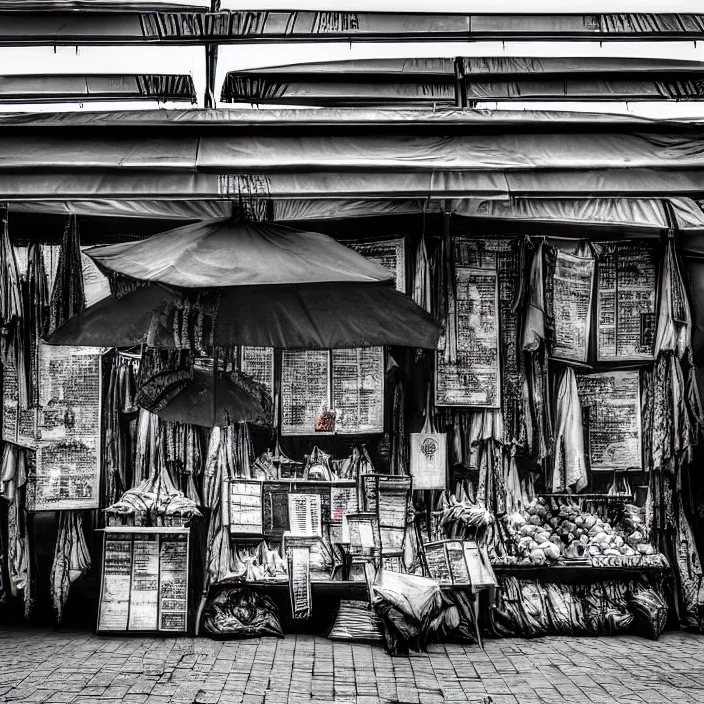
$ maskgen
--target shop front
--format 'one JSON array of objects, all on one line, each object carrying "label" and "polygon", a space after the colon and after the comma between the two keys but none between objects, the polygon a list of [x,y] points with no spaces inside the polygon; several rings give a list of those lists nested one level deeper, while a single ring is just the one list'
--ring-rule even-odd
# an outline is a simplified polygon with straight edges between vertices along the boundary
[{"label": "shop front", "polygon": [[[396,116],[379,126],[349,127],[337,110],[314,152],[296,132],[258,139],[256,115],[238,143],[206,131],[198,137],[195,175],[172,162],[160,184],[145,154],[158,146],[145,131],[132,185],[106,161],[102,192],[69,156],[50,186],[19,174],[7,209],[3,242],[3,504],[6,511],[5,594],[25,603],[27,616],[44,601],[61,620],[79,594],[94,599],[93,626],[100,633],[194,634],[223,638],[307,630],[338,639],[380,643],[397,654],[445,639],[479,643],[486,637],[635,633],[656,639],[666,626],[700,629],[704,598],[694,506],[700,490],[695,471],[702,419],[696,375],[699,340],[697,244],[704,218],[693,196],[699,141],[694,134],[634,136],[628,121],[575,127],[572,117],[547,128],[522,116],[509,125],[470,112],[404,128],[411,136],[388,137],[409,116]],[[584,157],[583,166],[560,167],[565,136]],[[31,232],[32,218],[41,216],[61,229],[38,237]],[[686,164],[661,147],[663,140],[688,146]],[[188,162],[187,139],[170,135]],[[102,117],[89,138],[101,143]],[[626,154],[642,168],[622,168]],[[58,187],[62,202],[47,198]]]}]

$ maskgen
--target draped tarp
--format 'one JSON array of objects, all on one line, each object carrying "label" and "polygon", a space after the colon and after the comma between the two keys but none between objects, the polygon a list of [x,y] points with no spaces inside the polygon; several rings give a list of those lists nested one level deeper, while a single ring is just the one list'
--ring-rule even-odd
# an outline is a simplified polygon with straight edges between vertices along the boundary
[{"label": "draped tarp", "polygon": [[165,74],[161,75],[149,74],[140,75],[120,74],[88,75],[65,75],[48,73],[40,75],[8,75],[0,77],[0,103],[8,102],[34,103],[119,100],[124,101],[140,100],[185,101],[195,103],[197,99],[192,77],[187,75]]},{"label": "draped tarp", "polygon": [[[581,58],[462,57],[455,60],[438,58],[353,60],[291,65],[268,68],[228,72],[223,80],[222,101],[233,103],[240,102],[329,106],[360,105],[454,105],[456,100],[541,100],[564,99],[621,100],[704,99],[704,64],[699,62],[639,59]],[[464,83],[464,95],[457,96],[455,71]]]},{"label": "draped tarp", "polygon": [[323,126],[335,127],[360,124],[373,126],[377,129],[402,125],[435,126],[466,125],[475,128],[486,126],[525,129],[526,125],[556,128],[561,125],[572,127],[579,125],[585,127],[611,125],[620,128],[658,126],[698,122],[694,120],[679,120],[655,121],[639,116],[569,111],[451,109],[434,110],[331,108],[304,110],[291,109],[261,110],[220,108],[216,109],[190,109],[90,112],[0,114],[0,124],[4,129],[17,128],[43,128],[55,135],[54,128],[73,127],[98,127],[113,129],[157,127],[167,129],[171,126],[181,129],[188,127],[199,130],[208,126],[219,127],[224,125],[253,126],[263,125],[272,128],[286,128],[292,125]]},{"label": "draped tarp", "polygon": [[701,169],[669,170],[629,168],[615,169],[497,171],[493,172],[479,171],[396,172],[392,171],[358,172],[328,172],[252,174],[230,173],[222,174],[146,171],[59,171],[43,174],[0,171],[0,201],[125,199],[130,200],[231,200],[238,203],[243,197],[266,200],[311,198],[326,199],[462,199],[471,198],[508,200],[512,197],[567,198],[615,197],[698,197],[704,190],[704,173]]},{"label": "draped tarp", "polygon": [[[499,221],[506,220],[594,225],[626,226],[647,229],[662,230],[668,227],[664,199],[672,208],[678,229],[685,232],[704,230],[704,214],[701,206],[690,198],[650,199],[639,198],[545,199],[516,199],[505,201],[466,198],[442,204],[449,212],[462,217],[487,219]],[[45,214],[73,214],[114,219],[135,218],[162,220],[203,220],[230,218],[237,203],[230,201],[165,201],[96,200],[92,201],[35,201],[10,203],[9,212]],[[344,219],[359,217],[421,214],[430,209],[426,199],[385,200],[289,199],[271,201],[270,218],[275,221]],[[439,203],[430,208],[431,212],[438,211]]]},{"label": "draped tarp", "polygon": [[226,218],[232,216],[232,203],[225,201],[164,201],[144,200],[140,201],[120,200],[96,200],[92,201],[46,201],[12,202],[9,207],[10,212],[27,213],[72,214],[97,217],[116,218],[137,218],[161,220],[205,220]]},{"label": "draped tarp", "polygon": [[[302,11],[307,4],[297,3],[297,9],[284,11],[258,10],[239,10],[226,0],[221,0],[221,11],[209,12],[209,0],[135,1],[121,3],[114,0],[3,0],[0,4],[0,13],[4,13],[0,27],[4,34],[16,42],[70,42],[80,38],[84,43],[114,43],[151,40],[178,40],[184,43],[210,41],[329,41],[335,39],[366,41],[520,40],[701,39],[704,35],[704,18],[697,14],[528,14],[524,15],[455,13],[456,3],[446,5],[435,3],[431,12],[384,12],[382,8],[368,6],[362,11],[331,11],[329,1],[317,3],[310,11]],[[48,21],[37,22],[37,14],[42,11]]]},{"label": "draped tarp", "polygon": [[111,169],[228,172],[302,171],[359,169],[409,171],[481,170],[487,172],[511,170],[636,168],[687,169],[704,167],[704,135],[590,133],[568,134],[525,134],[450,136],[378,136],[348,135],[343,138],[328,136],[219,136],[143,138],[120,137],[108,139],[37,136],[0,136],[0,170],[57,169]]}]

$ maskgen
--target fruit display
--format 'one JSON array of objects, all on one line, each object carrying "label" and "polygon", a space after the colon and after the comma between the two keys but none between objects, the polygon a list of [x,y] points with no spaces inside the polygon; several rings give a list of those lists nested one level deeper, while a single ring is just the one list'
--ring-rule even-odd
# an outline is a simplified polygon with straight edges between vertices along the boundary
[{"label": "fruit display", "polygon": [[636,506],[626,505],[614,510],[605,503],[585,501],[577,497],[546,498],[538,496],[521,512],[504,517],[500,531],[496,530],[492,560],[495,564],[549,565],[561,561],[586,561],[604,566],[638,565],[646,563],[653,566],[664,564],[662,557],[647,540],[643,512]]}]

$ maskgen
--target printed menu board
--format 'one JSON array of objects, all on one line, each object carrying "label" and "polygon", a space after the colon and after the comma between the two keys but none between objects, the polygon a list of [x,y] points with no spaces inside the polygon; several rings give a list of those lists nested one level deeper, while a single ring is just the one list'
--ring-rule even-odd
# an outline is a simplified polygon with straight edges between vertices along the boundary
[{"label": "printed menu board", "polygon": [[584,362],[588,359],[593,287],[595,268],[594,258],[574,256],[557,250],[554,275],[552,285],[552,307],[554,319],[554,339],[550,356],[560,359]]},{"label": "printed menu board", "polygon": [[263,529],[262,520],[262,483],[258,481],[230,481],[230,490],[229,521],[231,533],[249,534],[260,535]]},{"label": "printed menu board", "polygon": [[332,388],[333,400],[332,407],[336,410],[335,430],[339,433],[372,433],[383,432],[384,414],[384,351],[382,347],[338,349],[332,351]]},{"label": "printed menu board", "polygon": [[107,529],[104,533],[104,545],[98,626],[98,631],[173,632],[186,632],[188,617],[188,575],[189,529]]},{"label": "printed menu board", "polygon": [[606,243],[598,257],[597,268],[597,360],[602,361],[614,360],[623,361],[649,360],[653,358],[656,328],[657,257],[653,246],[630,243]]},{"label": "printed menu board", "polygon": [[36,474],[30,478],[31,486],[28,495],[28,509],[32,511],[91,509],[99,506],[100,446],[100,406],[101,402],[100,383],[101,356],[98,348],[52,346],[40,344],[38,350],[39,378],[39,406],[37,413]]},{"label": "printed menu board", "polygon": [[289,516],[290,532],[292,536],[322,536],[322,521],[321,498],[319,494],[296,494],[292,493],[288,495]]},{"label": "printed menu board", "polygon": [[640,385],[640,376],[638,370],[630,370],[576,375],[577,385],[581,407],[587,412],[588,424],[587,443],[591,470],[640,470],[642,466]]},{"label": "printed menu board", "polygon": [[359,510],[358,501],[358,490],[356,485],[339,485],[332,484],[330,488],[330,519],[334,521],[338,521],[342,520],[344,516],[350,513],[355,513]]},{"label": "printed menu board", "polygon": [[160,582],[159,597],[159,622],[161,631],[174,631],[185,632],[187,628],[188,594],[188,537],[186,533],[176,535],[162,535],[161,539],[159,559]]},{"label": "printed menu board", "polygon": [[119,534],[113,535],[105,534],[98,630],[111,631],[128,631],[130,606],[133,554],[133,540],[131,535]]},{"label": "printed menu board", "polygon": [[135,535],[132,545],[132,560],[131,587],[129,593],[129,620],[127,630],[135,630],[154,631],[158,630],[159,570],[159,535]]},{"label": "printed menu board", "polygon": [[282,354],[281,397],[281,431],[283,435],[304,434],[314,434],[316,418],[322,407],[330,407],[330,355],[328,351],[318,350],[296,351],[284,350]]},{"label": "printed menu board", "polygon": [[312,612],[311,595],[310,562],[310,547],[297,547],[290,548],[289,555],[289,588],[291,600],[292,615],[294,619],[305,619],[310,618]]},{"label": "printed menu board", "polygon": [[405,237],[373,242],[361,242],[351,241],[345,243],[371,261],[394,273],[396,289],[402,292],[406,293],[405,258]]},{"label": "printed menu board", "polygon": [[457,363],[448,363],[443,352],[439,351],[436,356],[435,395],[435,406],[463,406],[496,408],[500,406],[500,374],[498,296],[497,274],[496,269],[457,266],[455,270],[456,279],[457,329]]}]

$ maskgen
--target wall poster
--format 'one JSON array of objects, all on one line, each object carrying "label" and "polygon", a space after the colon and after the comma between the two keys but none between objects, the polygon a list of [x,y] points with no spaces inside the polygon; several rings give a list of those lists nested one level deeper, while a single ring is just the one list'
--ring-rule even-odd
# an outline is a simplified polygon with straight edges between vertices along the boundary
[{"label": "wall poster", "polygon": [[499,347],[498,280],[496,269],[457,266],[455,270],[457,307],[457,364],[450,364],[445,361],[443,352],[436,353],[435,406],[463,406],[500,408],[500,387],[501,381]]},{"label": "wall poster", "polygon": [[384,353],[383,347],[343,349],[332,350],[332,407],[336,410],[335,429],[337,433],[383,433],[384,415],[384,382],[385,378]]},{"label": "wall poster", "polygon": [[355,250],[371,261],[394,273],[396,289],[404,293],[406,292],[406,279],[405,236],[381,241],[371,242],[348,241],[343,243]]},{"label": "wall poster", "polygon": [[252,377],[258,382],[263,384],[273,399],[275,382],[274,375],[274,349],[265,347],[240,347],[240,363],[242,372]]},{"label": "wall poster", "polygon": [[188,580],[189,528],[106,528],[104,532],[104,541],[98,626],[98,632],[186,632],[188,619]]},{"label": "wall poster", "polygon": [[642,470],[640,376],[638,370],[631,370],[586,374],[576,375],[580,403],[588,418],[587,449],[591,470]]},{"label": "wall poster", "polygon": [[554,319],[554,340],[551,351],[551,357],[585,363],[588,361],[593,287],[595,271],[595,260],[591,257],[572,256],[557,249],[553,282],[552,304]]},{"label": "wall poster", "polygon": [[30,479],[31,485],[28,494],[28,511],[50,510],[55,511],[99,508],[101,373],[101,356],[99,348],[53,346],[40,344],[38,348],[39,388],[39,406],[37,414],[36,472]]},{"label": "wall poster", "polygon": [[653,360],[657,317],[656,313],[657,267],[656,252],[654,246],[630,243],[606,243],[602,247],[597,263],[597,360],[602,361],[615,360],[622,361]]},{"label": "wall poster", "polygon": [[229,485],[230,490],[229,523],[231,533],[260,535],[263,531],[262,516],[262,481],[240,481],[232,480]]},{"label": "wall poster", "polygon": [[325,350],[290,351],[285,349],[282,354],[281,391],[281,431],[283,435],[314,434],[316,417],[322,407],[330,407],[331,400],[330,377],[330,352]]}]

